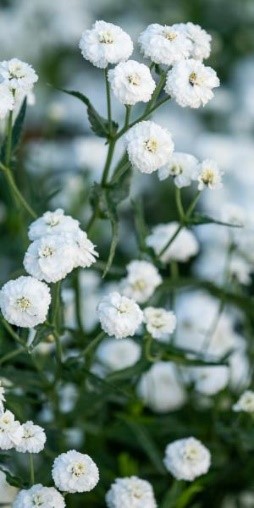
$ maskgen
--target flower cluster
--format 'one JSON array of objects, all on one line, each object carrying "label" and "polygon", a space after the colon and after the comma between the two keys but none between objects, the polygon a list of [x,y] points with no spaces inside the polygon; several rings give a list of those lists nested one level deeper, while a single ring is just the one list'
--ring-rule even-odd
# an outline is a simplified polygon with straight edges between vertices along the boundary
[{"label": "flower cluster", "polygon": [[0,119],[5,118],[8,113],[13,110],[16,104],[20,104],[24,97],[31,94],[34,85],[38,79],[38,78],[32,66],[16,58],[14,58],[8,61],[0,61]]}]

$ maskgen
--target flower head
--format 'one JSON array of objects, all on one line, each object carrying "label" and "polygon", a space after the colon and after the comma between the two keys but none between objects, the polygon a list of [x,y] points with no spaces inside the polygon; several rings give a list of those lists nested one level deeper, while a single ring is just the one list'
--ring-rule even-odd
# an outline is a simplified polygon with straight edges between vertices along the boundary
[{"label": "flower head", "polygon": [[133,105],[139,102],[148,102],[151,98],[153,92],[156,86],[149,69],[146,65],[137,62],[133,60],[127,60],[129,61],[120,63],[113,69],[109,71],[109,79],[113,91],[118,100],[125,105]]},{"label": "flower head", "polygon": [[92,28],[83,32],[79,45],[82,54],[85,59],[89,61],[95,66],[101,68],[106,68],[110,64],[115,64],[127,60],[133,52],[133,44],[130,36],[118,26],[101,20],[95,22]]},{"label": "flower head", "polygon": [[151,121],[144,121],[139,123],[130,129],[125,136],[125,143],[129,159],[133,166],[143,173],[152,173],[158,169],[169,161],[173,151],[174,145],[169,132],[157,124]]},{"label": "flower head", "polygon": [[119,294],[120,293],[114,292],[106,296],[99,302],[97,310],[100,322],[103,329],[109,336],[113,336],[118,339],[134,335],[143,321],[143,313],[135,301]]},{"label": "flower head", "polygon": [[0,82],[0,119],[4,119],[9,112],[13,110],[15,102],[14,99],[12,91],[9,88],[8,84],[4,81]]},{"label": "flower head", "polygon": [[46,284],[30,276],[22,276],[14,280],[12,280],[6,283],[2,288],[0,292],[0,308],[5,319],[11,324],[21,327],[31,328],[44,322],[46,318],[51,300],[50,291]]},{"label": "flower head", "polygon": [[108,508],[156,508],[157,506],[152,487],[150,483],[137,477],[133,476],[128,478],[117,478],[106,495],[106,504]]},{"label": "flower head", "polygon": [[186,187],[191,184],[192,180],[196,179],[197,173],[198,160],[192,155],[185,153],[174,152],[172,156],[166,165],[159,169],[158,175],[160,180],[164,180],[170,176],[173,177],[175,185],[179,188]]},{"label": "flower head", "polygon": [[209,450],[199,441],[193,437],[188,437],[190,438],[180,439],[171,443],[166,447],[165,454],[164,463],[168,471],[178,480],[193,481],[195,478],[207,473],[210,467],[211,461],[211,456]]},{"label": "flower head", "polygon": [[42,427],[35,425],[32,421],[28,421],[22,425],[23,433],[22,439],[16,447],[16,451],[24,453],[38,453],[43,450],[46,440],[46,436],[44,431]]},{"label": "flower head", "polygon": [[144,320],[147,330],[152,336],[154,338],[162,342],[169,342],[169,335],[175,330],[176,324],[176,319],[175,315],[172,311],[168,311],[162,308],[147,307],[144,311]]},{"label": "flower head", "polygon": [[184,33],[186,37],[190,40],[192,45],[189,57],[199,60],[207,59],[210,55],[211,49],[211,36],[203,29],[199,25],[189,22],[185,24],[181,23],[176,25],[177,29],[183,33]]},{"label": "flower head", "polygon": [[36,484],[29,489],[20,491],[15,499],[13,504],[13,508],[64,508],[66,505],[63,497],[55,488],[51,487],[45,487],[40,484]]},{"label": "flower head", "polygon": [[124,295],[128,297],[132,298],[139,303],[143,303],[149,299],[153,294],[155,290],[161,283],[162,279],[157,268],[151,263],[144,261],[135,260],[130,262],[127,266],[127,276],[122,282],[122,290]]},{"label": "flower head", "polygon": [[98,254],[93,243],[89,240],[86,233],[80,229],[67,236],[69,237],[70,243],[74,242],[75,260],[75,267],[79,267],[86,268],[91,266],[96,261],[96,257],[98,257]]},{"label": "flower head", "polygon": [[198,170],[197,179],[199,183],[198,188],[200,191],[206,188],[213,190],[221,187],[222,183],[221,178],[223,174],[221,170],[219,169],[218,165],[214,160],[206,159],[198,166]]},{"label": "flower head", "polygon": [[54,461],[52,472],[53,479],[57,488],[62,491],[71,493],[82,492],[87,492],[93,489],[97,484],[99,480],[99,472],[95,463],[90,456],[80,453],[74,450],[71,450],[66,453],[60,454]]},{"label": "flower head", "polygon": [[[199,247],[198,243],[193,233],[186,228],[182,228],[180,232],[165,251],[160,257],[161,260],[166,263],[172,260],[184,262],[188,260],[191,257],[197,254]],[[162,250],[173,237],[180,225],[176,222],[172,222],[167,224],[160,224],[154,227],[151,234],[147,237],[146,242],[149,247],[152,247],[156,254],[159,255]]]},{"label": "flower head", "polygon": [[20,95],[25,94],[25,95],[32,91],[33,85],[37,82],[38,78],[32,66],[16,58],[6,61],[0,62],[0,75],[4,80],[5,83],[8,84],[9,89],[16,94]]},{"label": "flower head", "polygon": [[8,450],[17,446],[21,441],[23,434],[23,429],[20,423],[16,421],[14,415],[11,411],[7,410],[0,415],[0,450]]},{"label": "flower head", "polygon": [[37,219],[30,224],[28,234],[30,241],[36,240],[42,237],[50,235],[56,235],[66,233],[71,233],[78,232],[79,228],[79,222],[71,217],[65,215],[63,209],[58,209],[53,212],[48,211],[43,214],[43,216]]},{"label": "flower head", "polygon": [[236,404],[233,405],[233,410],[237,412],[244,412],[253,414],[254,412],[254,392],[250,390],[246,390],[240,397]]},{"label": "flower head", "polygon": [[139,344],[130,339],[126,338],[119,341],[113,339],[109,339],[102,342],[98,348],[96,354],[97,358],[107,370],[111,371],[115,371],[124,369],[133,365],[140,359],[141,355],[141,348]]},{"label": "flower head", "polygon": [[139,43],[143,54],[154,62],[158,64],[172,65],[178,61],[189,57],[192,45],[190,40],[183,31],[178,29],[178,25],[166,26],[155,24],[151,24],[142,32],[139,38]]}]

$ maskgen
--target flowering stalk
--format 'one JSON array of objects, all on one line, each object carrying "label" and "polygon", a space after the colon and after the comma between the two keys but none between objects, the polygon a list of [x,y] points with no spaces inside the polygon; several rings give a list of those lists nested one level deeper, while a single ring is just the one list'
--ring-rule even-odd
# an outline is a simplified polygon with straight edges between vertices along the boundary
[{"label": "flowering stalk", "polygon": [[30,484],[32,487],[35,483],[35,476],[34,465],[33,454],[31,453],[29,453],[29,457],[30,471]]}]

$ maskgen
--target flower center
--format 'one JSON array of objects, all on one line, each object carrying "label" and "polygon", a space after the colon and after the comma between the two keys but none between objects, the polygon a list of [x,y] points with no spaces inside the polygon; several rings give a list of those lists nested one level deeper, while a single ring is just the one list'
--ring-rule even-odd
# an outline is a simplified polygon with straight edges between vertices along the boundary
[{"label": "flower center", "polygon": [[203,83],[203,79],[199,76],[198,76],[196,72],[192,72],[189,76],[189,82],[192,86],[196,85],[201,86]]},{"label": "flower center", "polygon": [[34,434],[32,430],[30,429],[24,429],[24,433],[23,437],[26,439],[28,439],[34,437]]},{"label": "flower center", "polygon": [[46,218],[46,224],[52,227],[54,227],[58,225],[60,221],[59,217],[52,215],[51,215]]},{"label": "flower center", "polygon": [[42,496],[39,494],[35,494],[33,497],[32,501],[34,506],[39,507],[37,506],[42,506],[44,502]]},{"label": "flower center", "polygon": [[74,476],[78,477],[84,474],[86,470],[85,465],[85,464],[80,462],[73,465],[71,471]]},{"label": "flower center", "polygon": [[143,279],[139,279],[135,281],[132,285],[133,289],[136,290],[141,291],[145,289],[146,285],[145,281]]},{"label": "flower center", "polygon": [[30,308],[31,307],[31,303],[30,300],[23,296],[24,297],[21,297],[16,300],[16,304],[19,309],[23,311],[24,311]]},{"label": "flower center", "polygon": [[164,30],[163,34],[165,38],[169,41],[172,41],[176,39],[177,37],[177,33],[173,31],[169,30]]},{"label": "flower center", "polygon": [[128,311],[129,307],[127,303],[123,302],[121,303],[120,303],[118,307],[117,308],[117,309],[120,314],[124,314]]},{"label": "flower center", "polygon": [[138,86],[140,85],[141,81],[141,79],[139,75],[137,74],[133,74],[128,76],[128,81],[131,85]]},{"label": "flower center", "polygon": [[111,32],[109,31],[104,31],[99,34],[99,42],[103,44],[113,44],[114,40]]},{"label": "flower center", "polygon": [[192,444],[188,444],[190,445],[187,445],[184,452],[184,456],[187,460],[194,461],[198,460],[200,455],[199,449],[194,445]]},{"label": "flower center", "polygon": [[215,182],[216,178],[216,176],[213,170],[208,168],[203,170],[201,177],[202,180],[205,185],[213,184]]},{"label": "flower center", "polygon": [[10,420],[11,421],[9,416],[4,416],[1,421],[2,424],[6,425],[6,426],[10,424]]},{"label": "flower center", "polygon": [[158,143],[156,139],[155,138],[151,138],[144,142],[144,144],[146,149],[151,153],[156,153],[158,147]]},{"label": "flower center", "polygon": [[24,78],[25,76],[24,70],[23,70],[21,66],[17,65],[16,66],[12,68],[9,70],[10,78],[11,79]]},{"label": "flower center", "polygon": [[50,257],[54,254],[54,252],[53,248],[49,246],[45,246],[40,252],[40,256],[45,258]]},{"label": "flower center", "polygon": [[182,174],[183,173],[183,169],[180,165],[176,164],[171,167],[171,175],[174,176],[178,176]]}]

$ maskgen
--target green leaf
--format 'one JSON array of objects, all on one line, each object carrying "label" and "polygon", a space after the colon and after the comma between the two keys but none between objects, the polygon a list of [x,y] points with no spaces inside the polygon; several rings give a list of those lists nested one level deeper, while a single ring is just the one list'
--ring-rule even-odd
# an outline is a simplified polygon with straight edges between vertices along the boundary
[{"label": "green leaf", "polygon": [[51,332],[49,328],[49,326],[42,324],[37,327],[35,336],[31,344],[30,349],[31,350],[32,350],[39,344],[49,336]]},{"label": "green leaf", "polygon": [[[22,133],[25,118],[27,105],[27,99],[25,98],[21,106],[20,110],[16,119],[13,126],[12,133],[12,153],[14,153],[17,148],[18,148]],[[3,163],[5,161],[6,153],[7,138],[5,138],[2,145],[0,158]]]},{"label": "green leaf", "polygon": [[6,481],[7,481],[9,485],[19,488],[19,489],[24,487],[25,486],[26,486],[21,478],[18,477],[9,472],[4,466],[0,465],[0,471],[2,471],[6,476]]},{"label": "green leaf", "polygon": [[243,226],[235,224],[232,224],[218,220],[215,219],[209,216],[204,215],[197,213],[196,213],[189,219],[188,220],[188,224],[197,225],[208,224],[213,223],[219,225],[236,228],[242,228]]},{"label": "green leaf", "polygon": [[99,137],[108,138],[110,134],[113,135],[117,132],[118,126],[117,122],[111,122],[111,134],[109,131],[109,124],[108,120],[99,115],[99,114],[95,109],[89,99],[83,94],[79,92],[71,90],[59,89],[63,92],[74,97],[78,98],[87,108],[88,117],[92,131]]}]

